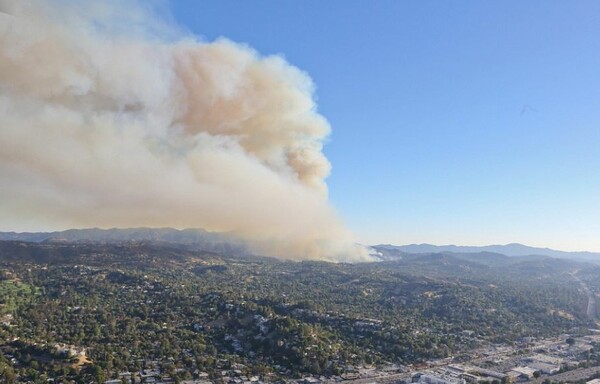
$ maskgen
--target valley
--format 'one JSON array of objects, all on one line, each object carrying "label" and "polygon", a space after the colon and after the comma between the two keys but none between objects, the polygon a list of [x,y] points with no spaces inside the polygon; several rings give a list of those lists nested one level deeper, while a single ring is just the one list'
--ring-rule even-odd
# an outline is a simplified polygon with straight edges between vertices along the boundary
[{"label": "valley", "polygon": [[[433,375],[460,365],[471,376],[476,368],[495,370],[494,361],[514,359],[514,367],[522,366],[528,353],[564,351],[567,355],[557,355],[561,368],[592,364],[595,322],[591,317],[590,293],[600,275],[600,267],[582,262],[550,258],[523,258],[492,254],[404,254],[394,260],[353,264],[310,261],[296,262],[242,254],[202,251],[202,245],[159,241],[55,241],[34,243],[15,240],[0,242],[0,265],[4,285],[18,288],[5,291],[0,309],[3,321],[1,332],[3,357],[0,372],[29,380],[117,380],[151,382],[190,381],[237,382],[237,377],[267,382],[316,378],[320,381],[384,380],[413,380],[415,373],[434,368]],[[590,345],[577,353],[564,340],[573,338],[578,346]],[[480,372],[478,381],[488,380]]]}]

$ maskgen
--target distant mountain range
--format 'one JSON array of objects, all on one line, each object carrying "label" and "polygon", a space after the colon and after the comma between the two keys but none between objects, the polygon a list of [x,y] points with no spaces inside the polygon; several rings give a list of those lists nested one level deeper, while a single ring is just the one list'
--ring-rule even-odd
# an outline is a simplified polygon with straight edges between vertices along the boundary
[{"label": "distant mountain range", "polygon": [[177,244],[188,246],[185,248],[221,253],[247,254],[248,250],[242,241],[226,233],[211,232],[201,229],[185,229],[181,230],[170,228],[135,228],[121,229],[117,228],[107,229],[91,228],[87,229],[75,229],[53,232],[0,232],[0,241],[20,241],[38,243],[109,243],[142,242]]},{"label": "distant mountain range", "polygon": [[115,228],[109,229],[90,228],[86,229],[71,229],[63,231],[51,232],[0,232],[0,240],[13,240],[33,242],[65,241],[72,242],[88,241],[103,242],[126,241],[160,241],[178,243],[192,243],[203,242],[209,240],[226,240],[228,236],[222,233],[211,232],[201,229],[189,229],[179,230],[171,228],[131,228],[125,229]]},{"label": "distant mountain range", "polygon": [[[211,232],[201,229],[146,228],[108,229],[88,228],[90,229],[75,229],[53,232],[0,232],[0,241],[21,241],[37,243],[108,243],[141,242],[164,243],[184,245],[189,249],[197,249],[224,254],[228,253],[238,255],[249,254],[248,250],[244,243],[233,235],[227,233]],[[447,245],[439,246],[428,244],[395,245],[385,244],[376,245],[371,247],[379,256],[380,260],[400,260],[412,255],[435,254],[448,254],[457,256],[491,260],[506,257],[527,257],[532,260],[538,258],[550,257],[600,263],[600,253],[588,252],[569,252],[543,248],[530,247],[522,244],[514,243],[505,245],[473,246],[465,246]]]},{"label": "distant mountain range", "polygon": [[423,254],[444,253],[467,254],[484,254],[488,253],[504,255],[511,257],[534,256],[543,256],[557,258],[600,262],[600,253],[588,252],[574,252],[560,251],[547,248],[540,248],[532,247],[517,243],[502,245],[476,246],[465,246],[447,245],[439,246],[428,244],[415,244],[398,246],[394,245],[384,244],[373,246],[373,249],[381,253],[387,259],[397,257],[403,254]]}]

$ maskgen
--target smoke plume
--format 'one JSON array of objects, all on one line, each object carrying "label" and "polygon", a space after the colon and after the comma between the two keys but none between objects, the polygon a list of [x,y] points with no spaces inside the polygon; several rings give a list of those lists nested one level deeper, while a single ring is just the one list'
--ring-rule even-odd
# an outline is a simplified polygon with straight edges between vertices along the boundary
[{"label": "smoke plume", "polygon": [[356,260],[366,257],[328,203],[325,180],[331,168],[321,149],[330,129],[326,120],[316,112],[311,78],[278,56],[262,57],[250,48],[224,39],[206,43],[163,20],[140,2],[83,2],[72,0],[0,0],[0,225],[24,228],[169,226],[178,227],[199,227],[216,231],[230,231],[248,241],[261,253],[280,257]]}]

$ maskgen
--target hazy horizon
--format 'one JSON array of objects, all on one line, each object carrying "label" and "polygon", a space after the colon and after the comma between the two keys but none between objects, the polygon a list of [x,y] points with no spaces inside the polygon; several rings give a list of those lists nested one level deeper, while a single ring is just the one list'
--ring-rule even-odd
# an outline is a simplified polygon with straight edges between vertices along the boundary
[{"label": "hazy horizon", "polygon": [[[516,242],[502,243],[466,244],[446,243],[448,244],[437,244],[428,242],[414,243],[395,243],[384,242],[380,243],[357,243],[363,246],[390,246],[399,247],[422,246],[430,246],[438,248],[445,248],[449,247],[460,248],[475,248],[498,247],[521,246],[528,248],[532,248],[569,253],[590,253],[595,254],[600,252],[594,250],[582,249],[563,249]],[[74,228],[69,228],[50,230],[19,231],[11,230],[0,230],[0,233],[30,234],[58,233],[68,231],[72,231],[99,230],[103,231],[120,230],[175,230],[180,232],[185,231],[201,231],[213,234],[232,234],[234,240],[236,235],[229,232],[212,231],[201,228],[185,228],[163,227],[143,227],[96,227]]]}]

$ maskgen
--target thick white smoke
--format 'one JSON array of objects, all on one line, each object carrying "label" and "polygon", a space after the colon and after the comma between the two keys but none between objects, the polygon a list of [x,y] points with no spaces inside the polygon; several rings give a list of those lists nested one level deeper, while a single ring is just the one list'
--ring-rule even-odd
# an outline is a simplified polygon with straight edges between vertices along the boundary
[{"label": "thick white smoke", "polygon": [[136,2],[86,2],[62,0],[0,0],[0,93],[0,225],[38,228],[42,226],[57,228],[91,226],[111,227],[154,226],[193,227],[235,232],[262,253],[289,258],[316,258],[336,260],[358,260],[366,257],[363,249],[354,245],[350,235],[327,202],[325,179],[331,168],[321,149],[330,129],[325,119],[317,113],[312,96],[313,85],[307,75],[277,56],[261,57],[251,49],[224,39],[207,44],[176,30]]}]

